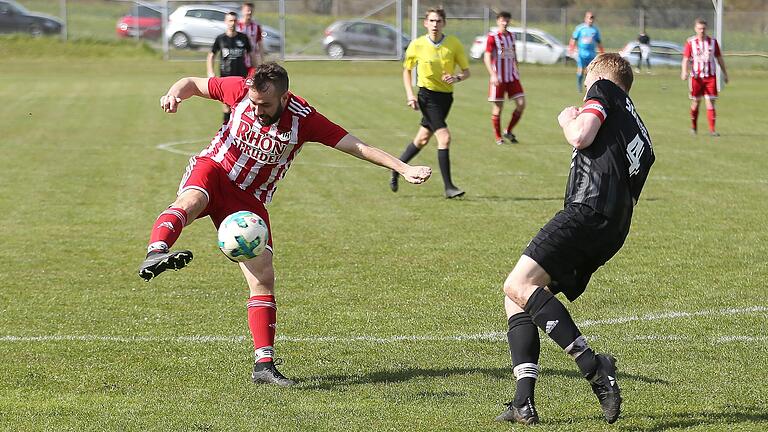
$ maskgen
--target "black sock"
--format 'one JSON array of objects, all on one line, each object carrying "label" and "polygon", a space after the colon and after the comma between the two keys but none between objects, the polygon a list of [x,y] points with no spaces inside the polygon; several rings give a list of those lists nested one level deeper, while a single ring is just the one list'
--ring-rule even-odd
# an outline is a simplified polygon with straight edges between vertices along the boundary
[{"label": "black sock", "polygon": [[540,342],[537,328],[534,324],[529,314],[524,311],[509,318],[507,336],[516,382],[516,389],[513,404],[517,407],[522,407],[528,398],[534,404],[534,389],[538,373],[538,363],[540,351]]},{"label": "black sock", "polygon": [[229,112],[227,113],[223,113],[223,124],[227,124],[229,122],[231,113]]},{"label": "black sock", "polygon": [[[405,149],[399,158],[402,161],[406,163],[410,161],[419,153],[421,149],[413,144],[413,141],[407,145]],[[398,174],[397,171],[392,171],[392,176],[397,178]]]},{"label": "black sock", "polygon": [[553,294],[539,286],[531,296],[525,306],[525,311],[530,314],[534,323],[547,334],[568,354],[575,359],[582,374],[588,379],[592,377],[598,366],[594,351],[590,348],[574,322],[570,314],[564,306]]},{"label": "black sock", "polygon": [[455,188],[452,182],[451,175],[450,162],[449,153],[449,149],[438,149],[438,157],[439,165],[441,172],[445,188]]}]

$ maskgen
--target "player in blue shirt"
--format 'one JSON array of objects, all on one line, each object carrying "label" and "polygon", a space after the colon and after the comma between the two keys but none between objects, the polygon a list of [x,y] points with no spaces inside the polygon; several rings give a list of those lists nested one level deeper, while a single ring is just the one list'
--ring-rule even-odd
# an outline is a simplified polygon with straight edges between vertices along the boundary
[{"label": "player in blue shirt", "polygon": [[[586,11],[584,22],[576,27],[569,43],[569,52],[572,56],[576,53],[577,69],[577,91],[582,93],[583,73],[583,69],[596,57],[596,47],[600,54],[604,54],[604,49],[601,42],[601,37],[599,29],[593,25],[596,16],[590,11]],[[578,53],[575,52],[578,46]]]}]

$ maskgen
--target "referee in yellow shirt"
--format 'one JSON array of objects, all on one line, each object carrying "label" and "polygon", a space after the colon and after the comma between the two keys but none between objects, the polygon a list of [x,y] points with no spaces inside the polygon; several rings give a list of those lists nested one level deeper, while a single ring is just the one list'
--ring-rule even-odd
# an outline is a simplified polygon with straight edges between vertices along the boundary
[{"label": "referee in yellow shirt", "polygon": [[[442,33],[447,21],[444,9],[431,8],[427,11],[423,24],[427,30],[427,34],[413,41],[407,48],[404,63],[403,80],[407,97],[407,105],[414,110],[421,110],[422,116],[420,127],[414,139],[406,148],[400,157],[400,161],[407,162],[414,158],[435,134],[438,144],[438,159],[444,183],[446,198],[455,198],[463,195],[464,191],[454,185],[451,178],[449,152],[451,137],[446,121],[453,99],[453,85],[470,77],[469,63],[462,45],[458,38]],[[414,95],[412,84],[412,68],[417,65],[418,97]],[[390,185],[391,191],[398,192],[398,173],[393,170]],[[457,65],[461,70],[460,74],[453,75]]]}]

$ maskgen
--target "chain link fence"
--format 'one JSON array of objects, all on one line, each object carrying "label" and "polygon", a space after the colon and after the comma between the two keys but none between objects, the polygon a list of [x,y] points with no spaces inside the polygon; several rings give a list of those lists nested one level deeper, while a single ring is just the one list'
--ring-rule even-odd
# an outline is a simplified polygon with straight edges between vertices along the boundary
[{"label": "chain link fence", "polygon": [[[266,49],[271,59],[399,59],[411,36],[412,0],[254,0],[254,18],[263,25]],[[223,19],[218,23],[217,14],[200,13],[186,36],[186,47],[180,30],[181,16],[173,15],[180,7],[204,9],[211,5],[239,12],[241,2],[116,0],[18,0],[9,3],[18,5],[25,10],[5,12],[0,7],[0,18],[8,18],[8,14],[43,13],[64,24],[60,31],[63,38],[146,43],[164,52],[167,59],[204,59],[215,36],[224,31]],[[714,9],[693,10],[679,9],[623,9],[595,8],[596,22],[602,33],[604,46],[610,51],[618,51],[645,29],[653,41],[668,41],[681,46],[693,32],[693,22],[699,16],[710,21],[710,33],[714,34]],[[726,11],[723,17],[723,45],[725,57],[744,57],[754,64],[768,68],[768,11]],[[520,1],[505,3],[505,8],[513,14],[512,26],[523,27],[535,35],[523,39],[534,44],[538,42],[535,31],[546,33],[555,40],[544,43],[567,45],[573,28],[582,21],[585,9],[522,7]],[[442,0],[449,18],[445,32],[458,36],[469,52],[478,36],[484,35],[495,22],[496,10],[482,1]],[[425,32],[421,24],[424,12],[432,4],[422,1],[419,6],[415,27],[419,36]],[[14,31],[40,34],[39,27],[25,23]]]}]

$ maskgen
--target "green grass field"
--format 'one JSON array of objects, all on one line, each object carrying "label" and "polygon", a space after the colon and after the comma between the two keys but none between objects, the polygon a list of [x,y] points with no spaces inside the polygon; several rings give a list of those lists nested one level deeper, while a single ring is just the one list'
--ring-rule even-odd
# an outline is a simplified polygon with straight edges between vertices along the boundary
[{"label": "green grass field", "polygon": [[[515,389],[506,343],[501,284],[530,238],[561,206],[571,153],[555,121],[561,108],[580,103],[571,68],[522,66],[528,106],[517,132],[521,145],[496,147],[490,128],[485,71],[475,64],[472,79],[459,85],[449,123],[454,134],[452,155],[455,180],[468,194],[457,202],[443,199],[434,143],[416,161],[435,167],[435,177],[422,186],[403,186],[397,195],[387,189],[388,172],[319,145],[308,145],[281,184],[270,211],[275,242],[279,319],[277,353],[287,361],[281,371],[301,384],[288,389],[251,385],[252,348],[246,322],[246,287],[239,270],[219,253],[210,221],[202,219],[186,229],[177,245],[196,252],[190,267],[145,284],[136,274],[154,218],[172,200],[189,155],[207,145],[221,118],[219,104],[201,100],[186,101],[178,115],[166,115],[158,109],[158,99],[178,77],[205,73],[200,63],[169,63],[125,45],[108,46],[109,58],[72,45],[45,51],[44,43],[4,39],[0,47],[0,191],[0,431],[223,431],[265,429],[280,431],[501,431],[525,428],[492,422]],[[619,423],[605,426],[596,399],[570,359],[544,337],[537,399],[542,431],[765,431],[768,427],[768,354],[766,285],[768,165],[764,71],[732,69],[718,106],[719,139],[688,135],[686,87],[673,69],[637,77],[632,96],[654,140],[657,160],[636,210],[632,231],[623,250],[596,274],[585,295],[568,307],[595,349],[616,355],[625,402]],[[287,63],[294,91],[367,142],[398,154],[415,132],[419,117],[405,108],[399,65],[394,62]],[[38,49],[44,56],[20,55]]]}]

